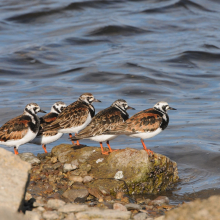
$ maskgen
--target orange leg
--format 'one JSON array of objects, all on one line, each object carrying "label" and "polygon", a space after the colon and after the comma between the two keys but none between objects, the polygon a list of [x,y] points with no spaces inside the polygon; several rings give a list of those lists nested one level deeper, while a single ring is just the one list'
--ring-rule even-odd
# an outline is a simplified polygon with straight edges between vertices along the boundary
[{"label": "orange leg", "polygon": [[42,148],[43,148],[45,153],[48,153],[46,149],[46,145],[44,144],[43,143]]},{"label": "orange leg", "polygon": [[114,151],[119,151],[117,150],[112,150],[110,146],[109,141],[106,142],[109,149],[109,151],[110,153]]},{"label": "orange leg", "polygon": [[[69,134],[70,140],[72,138],[72,134],[70,132]],[[72,144],[75,145],[74,141],[71,140]]]},{"label": "orange leg", "polygon": [[14,153],[15,155],[19,154],[17,149],[16,148],[15,146],[14,149]]},{"label": "orange leg", "polygon": [[[77,140],[77,145],[80,145],[79,140]],[[78,133],[75,133],[75,137],[77,134]]]},{"label": "orange leg", "polygon": [[109,152],[105,152],[103,147],[102,142],[100,142],[100,146],[101,148],[102,154],[108,155]]},{"label": "orange leg", "polygon": [[154,152],[149,149],[147,149],[147,148],[142,138],[141,140],[142,144],[145,151],[147,151],[148,155],[152,154],[153,156]]}]

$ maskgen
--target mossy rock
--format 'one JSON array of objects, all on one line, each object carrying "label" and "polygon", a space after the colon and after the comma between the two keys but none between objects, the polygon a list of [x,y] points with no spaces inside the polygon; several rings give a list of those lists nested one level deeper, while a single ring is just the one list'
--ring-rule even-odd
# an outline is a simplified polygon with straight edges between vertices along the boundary
[{"label": "mossy rock", "polygon": [[[88,174],[94,177],[94,181],[86,184],[88,188],[99,188],[100,186],[109,190],[111,194],[115,194],[118,191],[124,191],[130,193],[128,194],[157,193],[172,188],[173,184],[178,181],[179,177],[178,178],[177,164],[165,156],[160,154],[155,153],[153,156],[149,156],[146,151],[133,149],[128,148],[112,152],[110,155],[102,155],[99,147],[75,146],[66,144],[62,144],[52,148],[52,154],[58,157],[58,160],[63,163],[71,163],[71,161],[77,159],[82,166],[91,165],[91,169]],[[119,180],[115,179],[116,173],[121,173],[121,177]]]}]

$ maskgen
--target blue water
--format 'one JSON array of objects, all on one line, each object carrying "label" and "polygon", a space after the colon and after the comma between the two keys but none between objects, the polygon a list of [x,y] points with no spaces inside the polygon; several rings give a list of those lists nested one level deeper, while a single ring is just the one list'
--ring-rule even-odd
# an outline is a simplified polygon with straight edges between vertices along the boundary
[{"label": "blue water", "polygon": [[[165,155],[178,163],[179,173],[181,181],[172,193],[172,197],[176,202],[198,197],[202,198],[219,192],[220,179],[219,175],[220,147],[219,123],[220,93],[219,83],[220,79],[220,33],[219,29],[220,11],[220,2],[212,0],[204,0],[190,1],[184,0],[176,1],[168,0],[162,1],[156,0],[124,1],[126,0],[84,1],[57,0],[43,1],[38,0],[28,1],[3,0],[0,4],[0,96],[1,103],[0,110],[0,125],[23,112],[25,105],[31,102],[37,102],[44,110],[49,111],[53,103],[57,101],[64,101],[67,105],[75,101],[83,92],[90,92],[103,103],[94,103],[97,112],[109,106],[117,99],[122,98],[126,100],[130,106],[135,107],[135,111],[128,110],[130,115],[153,106],[156,102],[165,100],[178,111],[169,111],[170,124],[164,132],[144,142],[154,151]],[[143,148],[139,139],[121,136],[111,142],[112,148],[123,148],[130,147],[139,149]],[[19,147],[19,153],[25,152],[42,153],[43,149],[39,145],[27,144]],[[47,146],[48,150],[61,143],[69,143],[68,135],[64,135],[60,140]],[[98,143],[83,139],[82,143],[99,147]],[[14,149],[5,147],[10,151]]]}]

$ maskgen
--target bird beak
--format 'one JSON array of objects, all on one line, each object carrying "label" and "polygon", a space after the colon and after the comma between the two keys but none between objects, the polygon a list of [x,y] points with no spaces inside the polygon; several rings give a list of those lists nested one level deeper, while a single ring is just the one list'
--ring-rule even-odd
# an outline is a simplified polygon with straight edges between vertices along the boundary
[{"label": "bird beak", "polygon": [[136,110],[135,109],[135,108],[128,106],[127,110],[128,109]]},{"label": "bird beak", "polygon": [[102,102],[100,100],[96,99],[94,99],[93,102]]},{"label": "bird beak", "polygon": [[168,110],[177,110],[177,109],[170,107],[169,106]]},{"label": "bird beak", "polygon": [[39,111],[40,112],[45,113],[47,112],[41,109]]}]

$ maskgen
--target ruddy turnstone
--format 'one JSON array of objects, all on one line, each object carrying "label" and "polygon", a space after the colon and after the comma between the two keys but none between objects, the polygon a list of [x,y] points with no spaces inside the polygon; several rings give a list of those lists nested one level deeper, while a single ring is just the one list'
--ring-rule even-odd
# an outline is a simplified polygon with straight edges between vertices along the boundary
[{"label": "ruddy turnstone", "polygon": [[[95,109],[93,105],[91,104],[94,102],[102,102],[94,98],[94,96],[90,93],[85,93],[81,95],[77,101],[73,103],[68,106],[58,115],[57,119],[48,125],[44,126],[44,131],[48,131],[48,130],[52,131],[56,131],[60,133],[69,133],[69,137],[72,138],[72,134],[70,133],[77,133],[88,125],[94,116],[95,114]],[[79,145],[79,141],[77,141],[77,145]],[[73,141],[71,143],[75,144]]]},{"label": "ruddy turnstone", "polygon": [[[93,118],[87,127],[82,130],[74,137],[72,137],[72,140],[87,139],[88,139],[99,142],[101,148],[102,154],[107,154],[113,151],[109,145],[109,141],[117,137],[119,135],[113,134],[103,134],[106,130],[110,131],[128,119],[129,117],[128,113],[125,111],[128,109],[135,109],[127,105],[126,101],[122,99],[118,99],[109,107],[101,111],[93,117]],[[109,149],[109,151],[108,152],[104,152],[102,142],[106,142]]]},{"label": "ruddy turnstone", "polygon": [[8,146],[14,146],[14,153],[18,155],[18,147],[23,144],[29,142],[35,138],[38,132],[40,125],[40,120],[36,114],[39,112],[47,113],[45,111],[41,110],[38,104],[34,103],[29,103],[31,104],[26,105],[23,114],[12,119],[5,123],[0,129],[0,144],[2,144]]},{"label": "ruddy turnstone", "polygon": [[66,106],[67,105],[63,102],[59,101],[52,105],[51,110],[49,113],[40,118],[40,128],[38,133],[36,137],[31,141],[30,142],[35,144],[42,145],[43,150],[44,148],[45,153],[47,153],[46,146],[46,145],[55,141],[62,137],[63,133],[59,133],[56,131],[43,131],[44,126],[45,126],[51,123],[56,120],[57,116],[61,113]]},{"label": "ruddy turnstone", "polygon": [[158,134],[168,126],[169,121],[169,117],[167,113],[168,110],[176,110],[168,105],[168,103],[162,101],[157,103],[154,107],[137,113],[127,120],[124,123],[117,127],[113,130],[106,131],[105,134],[116,134],[118,135],[123,134],[127,135],[131,137],[136,137],[141,138],[141,140],[144,150],[145,150],[149,153],[153,153],[153,151],[152,151],[146,147],[143,139],[147,139],[153,137]]}]

